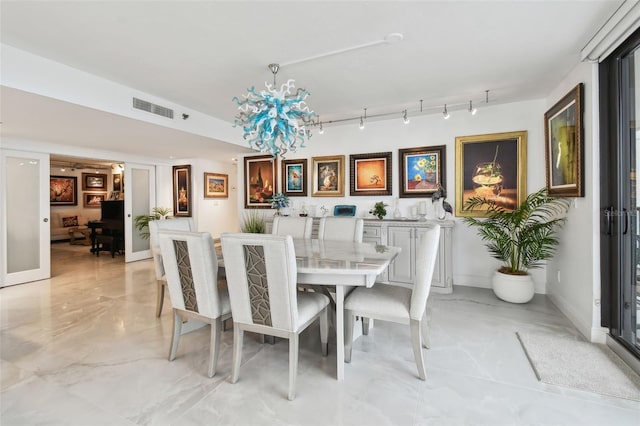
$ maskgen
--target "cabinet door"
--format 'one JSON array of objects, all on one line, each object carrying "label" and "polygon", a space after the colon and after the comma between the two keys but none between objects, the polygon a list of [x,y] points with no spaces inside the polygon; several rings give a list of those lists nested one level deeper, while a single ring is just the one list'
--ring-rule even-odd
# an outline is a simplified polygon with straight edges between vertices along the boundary
[{"label": "cabinet door", "polygon": [[371,226],[365,225],[363,228],[363,242],[368,242],[377,244],[381,245],[382,243],[381,238],[382,230],[380,226]]},{"label": "cabinet door", "polygon": [[[437,287],[444,288],[446,281],[443,275],[445,269],[443,261],[444,260],[443,247],[444,229],[441,229],[441,232],[439,246],[436,258],[436,261],[432,278],[432,287]],[[417,228],[416,231],[417,236],[416,245],[416,257],[417,255],[417,248],[421,243],[423,237],[428,229],[421,228]],[[415,262],[423,261],[420,259],[415,259]]]},{"label": "cabinet door", "polygon": [[398,227],[388,226],[388,245],[402,248],[401,251],[390,265],[388,269],[389,273],[388,280],[393,282],[412,285],[414,283],[415,269],[415,240],[414,242],[415,229],[408,227]]}]

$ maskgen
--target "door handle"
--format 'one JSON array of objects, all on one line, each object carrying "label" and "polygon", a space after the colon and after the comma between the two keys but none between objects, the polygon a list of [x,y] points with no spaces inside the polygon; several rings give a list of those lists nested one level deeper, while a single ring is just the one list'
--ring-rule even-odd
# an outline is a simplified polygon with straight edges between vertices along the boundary
[{"label": "door handle", "polygon": [[45,223],[47,223],[49,219],[48,218],[44,218],[43,221]]},{"label": "door handle", "polygon": [[613,206],[608,206],[610,207],[605,208],[604,213],[605,214],[606,228],[605,234],[608,235],[612,235],[612,219],[614,208]]},{"label": "door handle", "polygon": [[624,226],[623,235],[626,235],[628,230],[628,212],[626,208],[623,208]]}]

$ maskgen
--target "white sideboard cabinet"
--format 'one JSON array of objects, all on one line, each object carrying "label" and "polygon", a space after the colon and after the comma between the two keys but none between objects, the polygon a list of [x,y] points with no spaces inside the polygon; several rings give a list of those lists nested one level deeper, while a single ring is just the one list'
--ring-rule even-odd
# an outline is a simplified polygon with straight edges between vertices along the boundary
[{"label": "white sideboard cabinet", "polygon": [[[415,280],[417,250],[422,237],[428,228],[436,224],[441,226],[440,244],[432,281],[432,291],[440,293],[452,293],[453,289],[452,254],[452,233],[455,222],[451,220],[444,221],[434,220],[421,221],[407,220],[388,220],[364,219],[363,242],[400,247],[402,251],[390,265],[385,272],[378,277],[378,282],[393,284],[411,288]],[[314,218],[312,238],[317,238],[319,218]],[[271,233],[272,221],[270,217],[266,222],[266,232]]]}]

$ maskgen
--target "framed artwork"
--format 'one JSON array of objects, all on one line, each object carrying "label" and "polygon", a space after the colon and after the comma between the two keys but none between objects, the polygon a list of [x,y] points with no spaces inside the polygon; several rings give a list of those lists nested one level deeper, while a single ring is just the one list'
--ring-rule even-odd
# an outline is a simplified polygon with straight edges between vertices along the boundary
[{"label": "framed artwork", "polygon": [[583,106],[582,102],[583,84],[581,82],[550,109],[545,114],[545,148],[546,170],[546,184],[548,195],[556,197],[584,197],[583,185],[584,179],[583,173],[584,163],[584,145],[582,127]]},{"label": "framed artwork", "polygon": [[93,193],[88,193],[86,191],[83,195],[84,204],[82,205],[86,208],[97,208],[101,207],[101,203],[105,200],[107,196],[107,192]]},{"label": "framed artwork", "polygon": [[244,157],[245,196],[245,208],[271,208],[271,204],[269,200],[273,195],[277,187],[276,177],[277,169],[277,158],[270,155],[261,155],[261,156]]},{"label": "framed artwork", "polygon": [[205,172],[204,175],[204,198],[228,198],[228,175],[226,174],[209,173]]},{"label": "framed artwork", "polygon": [[301,159],[297,160],[282,160],[282,169],[281,174],[283,182],[282,192],[287,196],[307,196],[307,159]]},{"label": "framed artwork", "polygon": [[339,197],[344,196],[344,179],[345,181],[344,171],[345,155],[339,155],[337,156],[332,156],[312,157],[313,174],[312,191],[312,197]]},{"label": "framed artwork", "polygon": [[470,197],[479,196],[494,200],[507,210],[512,210],[522,202],[526,196],[526,154],[527,132],[523,131],[511,132],[460,137],[456,137],[456,193],[455,197],[456,215],[466,217],[483,217],[487,214],[479,209],[471,211],[464,210],[464,204]]},{"label": "framed artwork", "polygon": [[392,174],[391,170],[392,164],[392,152],[385,152],[381,153],[357,154],[350,155],[350,196],[373,195],[392,195]]},{"label": "framed artwork", "polygon": [[123,181],[122,176],[122,174],[114,174],[112,175],[113,181],[113,191],[122,191],[123,186],[122,185]]},{"label": "framed artwork", "polygon": [[399,197],[404,198],[430,197],[437,191],[439,186],[441,186],[446,189],[446,145],[440,145],[438,146],[409,148],[405,149],[399,149],[400,176],[399,183]]},{"label": "framed artwork", "polygon": [[191,165],[180,165],[178,166],[173,166],[173,210],[174,216],[192,217],[191,202],[192,196],[191,173]]},{"label": "framed artwork", "polygon": [[82,173],[82,190],[91,190],[102,189],[106,190],[107,186],[107,175],[105,174],[86,173]]},{"label": "framed artwork", "polygon": [[77,177],[73,176],[50,176],[50,206],[73,205],[77,205]]}]

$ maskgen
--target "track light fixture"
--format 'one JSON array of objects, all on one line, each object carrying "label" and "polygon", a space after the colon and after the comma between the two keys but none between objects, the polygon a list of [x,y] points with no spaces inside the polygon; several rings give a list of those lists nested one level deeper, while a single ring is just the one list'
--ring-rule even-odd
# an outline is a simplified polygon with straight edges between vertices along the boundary
[{"label": "track light fixture", "polygon": [[410,123],[410,121],[407,114],[407,110],[405,109],[403,113],[403,121],[405,125]]},{"label": "track light fixture", "polygon": [[477,109],[473,107],[472,100],[470,100],[469,103],[469,107],[468,111],[472,114],[470,115],[475,115],[477,113]]},{"label": "track light fixture", "polygon": [[319,128],[319,134],[323,134],[324,132],[323,126],[321,121],[320,123]]},{"label": "track light fixture", "polygon": [[450,114],[448,112],[447,108],[447,104],[444,104],[444,108],[442,113],[445,120],[450,118]]},{"label": "track light fixture", "polygon": [[363,117],[361,115],[360,120],[359,128],[362,130],[363,130],[365,126],[364,125]]}]

